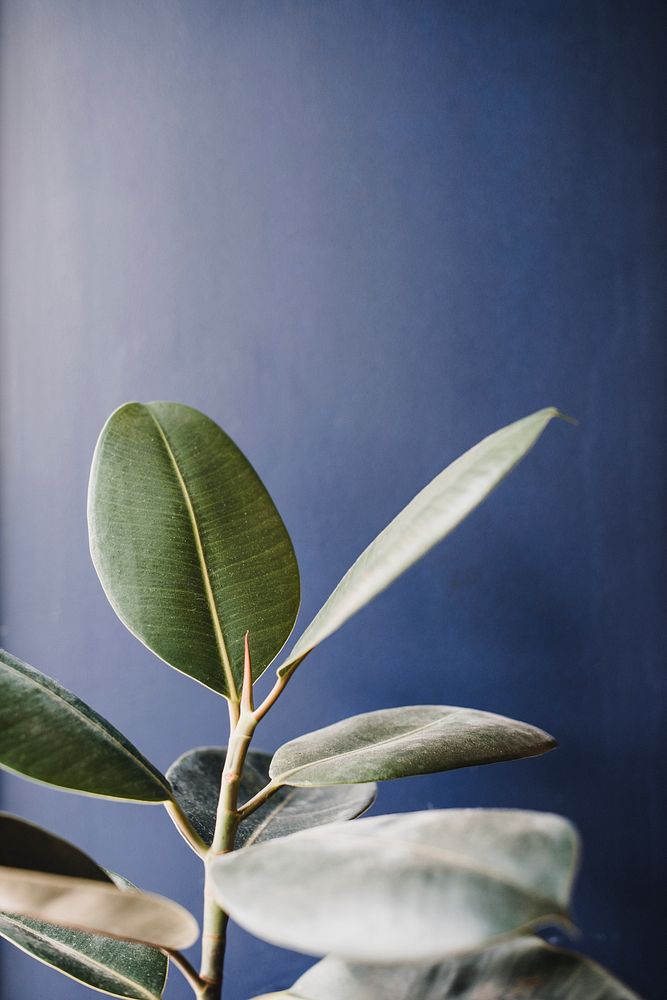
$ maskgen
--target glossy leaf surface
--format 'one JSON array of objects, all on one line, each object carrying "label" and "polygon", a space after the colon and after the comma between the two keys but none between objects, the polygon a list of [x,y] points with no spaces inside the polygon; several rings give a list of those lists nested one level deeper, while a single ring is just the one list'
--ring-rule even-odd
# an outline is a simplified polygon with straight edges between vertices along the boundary
[{"label": "glossy leaf surface", "polygon": [[0,818],[0,911],[76,929],[162,947],[179,948],[189,947],[198,938],[197,922],[184,908],[168,899],[132,889],[120,889],[104,870],[77,848],[44,830],[18,818],[3,814]]},{"label": "glossy leaf surface", "polygon": [[527,757],[544,753],[555,746],[555,741],[546,733],[529,725],[497,715],[476,710],[441,706],[413,706],[376,711],[350,718],[287,743],[276,752],[270,766],[271,778],[284,784],[295,786],[323,786],[351,782],[377,781]]},{"label": "glossy leaf surface", "polygon": [[[337,821],[348,820],[360,815],[371,805],[375,797],[375,784],[321,789],[281,788],[266,802],[241,823],[237,836],[237,847],[249,846],[306,829]],[[178,759],[168,770],[168,776],[173,786],[175,797],[194,828],[207,845],[212,843],[221,777],[226,749],[217,747],[206,747],[190,751]],[[269,781],[270,755],[257,751],[249,751],[239,788],[239,803],[242,804],[262,789]]]},{"label": "glossy leaf surface", "polygon": [[[34,958],[77,981],[97,991],[131,1000],[158,1000],[162,995],[167,975],[167,957],[157,949],[141,944],[113,939],[7,913],[0,913],[0,935]],[[120,888],[132,887],[117,875],[112,879]]]},{"label": "glossy leaf surface", "polygon": [[302,634],[278,671],[279,675],[290,674],[311,650],[334,632],[454,529],[465,517],[473,511],[530,450],[551,420],[561,414],[551,406],[501,429],[483,440],[445,469],[413,499],[364,551],[342,579],[315,618]]},{"label": "glossy leaf surface", "polygon": [[103,797],[148,802],[163,802],[171,796],[165,778],[121,733],[80,699],[53,680],[4,651],[0,650],[0,766],[29,778],[65,789]]},{"label": "glossy leaf surface", "polygon": [[90,544],[94,564],[110,602],[125,625],[165,662],[219,693],[236,699],[242,682],[244,634],[249,630],[254,678],[258,677],[280,650],[292,629],[299,605],[299,581],[297,563],[288,533],[269,495],[249,462],[226,434],[202,413],[178,403],[128,403],[112,414],[101,433],[93,459],[88,502]]},{"label": "glossy leaf surface", "polygon": [[481,947],[496,937],[547,921],[566,921],[578,841],[572,825],[558,816],[531,812],[492,810],[436,810],[427,812],[372,818],[307,831],[218,858],[212,866],[214,889],[219,902],[241,926],[275,944],[312,954],[333,954],[352,961],[370,963],[436,961],[451,953]]},{"label": "glossy leaf surface", "polygon": [[527,937],[512,940],[481,952],[462,956],[434,966],[354,966],[333,958],[326,958],[304,974],[290,990],[259,997],[255,1000],[394,1000],[640,1000],[635,994],[598,965],[571,952],[552,948],[535,938]]}]

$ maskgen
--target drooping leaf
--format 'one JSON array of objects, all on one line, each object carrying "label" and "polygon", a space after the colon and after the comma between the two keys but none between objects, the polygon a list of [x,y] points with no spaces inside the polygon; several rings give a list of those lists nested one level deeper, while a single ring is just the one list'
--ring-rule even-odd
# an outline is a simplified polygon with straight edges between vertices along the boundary
[{"label": "drooping leaf", "polygon": [[553,815],[533,812],[492,810],[443,810],[366,819],[309,830],[218,858],[211,867],[215,897],[241,926],[275,944],[316,955],[333,954],[351,961],[370,963],[436,961],[452,953],[480,947],[499,937],[546,921],[567,923],[567,909],[577,852],[578,838],[570,822]]},{"label": "drooping leaf", "polygon": [[[97,991],[131,1000],[160,1000],[166,983],[168,962],[166,956],[156,948],[132,942],[122,941],[8,913],[0,913],[0,935],[34,958],[75,980]],[[119,876],[113,875],[113,881],[122,888],[133,887]]]},{"label": "drooping leaf", "polygon": [[101,433],[94,456],[89,489],[88,517],[92,559],[108,598],[122,621],[142,642],[167,663],[219,693],[237,701],[242,682],[244,635],[249,630],[254,678],[259,677],[284,644],[292,628],[299,605],[299,581],[297,563],[288,533],[269,495],[249,462],[225,433],[204,414],[178,403],[128,403],[113,413]]},{"label": "drooping leaf", "polygon": [[350,718],[287,743],[276,752],[270,766],[270,776],[282,784],[294,786],[322,786],[353,782],[377,781],[515,759],[542,754],[557,745],[548,734],[527,724],[482,711],[444,706],[414,706],[375,711]]},{"label": "drooping leaf", "polygon": [[73,844],[30,822],[3,811],[0,815],[0,866],[17,869],[98,881],[107,884],[113,882],[107,872],[86,854]]},{"label": "drooping leaf", "polygon": [[[308,789],[282,788],[240,824],[237,836],[237,847],[249,846],[309,828],[357,817],[371,805],[375,797],[375,784],[367,784],[326,789]],[[167,772],[176,800],[194,828],[208,846],[212,843],[220,788],[220,784],[226,749],[218,747],[206,747],[189,751],[178,759]],[[270,755],[259,751],[249,751],[239,787],[239,804],[251,798],[269,782]]]},{"label": "drooping leaf", "polygon": [[103,869],[77,848],[44,830],[18,818],[3,813],[0,817],[0,911],[79,930],[166,948],[185,948],[193,944],[198,935],[197,921],[182,907],[169,899],[132,889],[121,889]]},{"label": "drooping leaf", "polygon": [[567,951],[553,948],[536,938],[521,937],[482,951],[452,959],[434,966],[367,966],[349,965],[335,958],[326,958],[307,971],[289,990],[259,997],[255,1000],[386,1000],[528,1000],[639,1000],[638,996],[601,967],[587,959]]},{"label": "drooping leaf", "polygon": [[170,790],[165,778],[120,732],[77,697],[53,680],[4,651],[0,650],[0,766],[29,778],[62,788],[96,796],[144,802],[163,802],[170,798]]},{"label": "drooping leaf", "polygon": [[552,419],[562,415],[551,406],[505,427],[484,439],[445,469],[413,499],[364,551],[342,579],[317,615],[302,634],[278,670],[279,676],[289,675],[312,649],[332,634],[447,535],[476,508],[529,451]]}]

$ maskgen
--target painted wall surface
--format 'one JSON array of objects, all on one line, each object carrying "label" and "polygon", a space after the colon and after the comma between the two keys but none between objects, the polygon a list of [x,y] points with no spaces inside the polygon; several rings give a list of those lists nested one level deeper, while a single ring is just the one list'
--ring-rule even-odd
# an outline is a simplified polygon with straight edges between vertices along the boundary
[{"label": "painted wall surface", "polygon": [[[105,714],[163,769],[188,747],[225,741],[225,704],[156,660],[122,628],[103,595],[88,556],[85,516],[86,475],[97,434],[108,413],[125,399],[176,399],[200,407],[224,426],[255,463],[284,515],[302,564],[304,624],[366,543],[424,483],[467,446],[503,424],[553,402],[579,419],[579,427],[551,426],[535,452],[462,528],[306,662],[258,741],[268,750],[301,732],[374,707],[430,702],[480,707],[531,721],[556,734],[562,749],[544,758],[389,784],[382,788],[376,812],[475,804],[557,810],[575,819],[586,844],[576,903],[582,948],[603,961],[651,1000],[664,996],[664,793],[665,521],[665,105],[665,5],[644,0],[377,0],[5,0],[2,7],[2,374],[2,639],[7,648],[65,683]],[[160,808],[100,803],[2,776],[2,805],[75,840],[106,866],[198,909],[199,868]],[[288,984],[309,962],[233,931],[227,999],[238,1000]],[[3,945],[0,995],[76,1000],[88,991]],[[174,973],[167,1000],[190,995]]]}]

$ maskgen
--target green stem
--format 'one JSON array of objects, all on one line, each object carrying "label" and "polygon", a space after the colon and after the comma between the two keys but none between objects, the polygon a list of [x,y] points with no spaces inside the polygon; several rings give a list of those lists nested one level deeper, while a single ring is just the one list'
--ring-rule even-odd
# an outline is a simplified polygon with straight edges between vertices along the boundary
[{"label": "green stem", "polygon": [[204,895],[204,913],[202,939],[202,960],[199,974],[203,984],[198,994],[198,1000],[220,1000],[221,996],[228,916],[218,905],[213,895],[210,864],[217,856],[233,851],[237,831],[241,816],[238,810],[238,790],[246,755],[257,721],[251,709],[243,706],[231,736],[223,771],[213,842],[206,858],[206,869]]}]

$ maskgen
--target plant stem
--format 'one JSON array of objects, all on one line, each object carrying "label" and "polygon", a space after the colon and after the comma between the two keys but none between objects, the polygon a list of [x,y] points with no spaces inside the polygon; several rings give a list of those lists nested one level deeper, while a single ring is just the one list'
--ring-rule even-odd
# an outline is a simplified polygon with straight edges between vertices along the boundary
[{"label": "plant stem", "polygon": [[238,809],[238,790],[247,752],[258,721],[253,711],[252,692],[252,678],[247,635],[242,702],[230,710],[231,734],[222,776],[214,836],[205,860],[206,872],[205,876],[201,966],[199,976],[202,986],[197,994],[198,1000],[220,1000],[222,987],[228,915],[218,906],[213,893],[210,865],[216,857],[234,850],[237,829],[242,817]]},{"label": "plant stem", "polygon": [[166,949],[160,949],[179,970],[195,992],[196,993],[201,991],[203,984],[196,972],[184,955],[177,951],[164,948]]},{"label": "plant stem", "polygon": [[272,781],[262,788],[239,809],[240,820],[244,820],[263,804],[276,792],[283,786],[278,782]]},{"label": "plant stem", "polygon": [[208,848],[206,844],[193,828],[179,805],[175,800],[164,802],[164,805],[175,825],[184,839],[195,853],[202,858],[206,856]]}]

